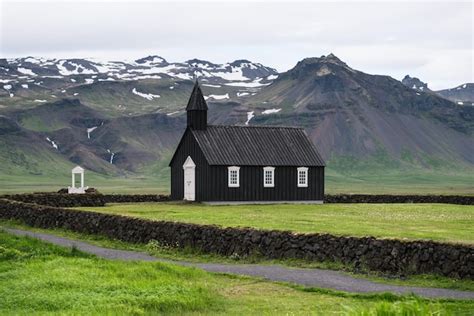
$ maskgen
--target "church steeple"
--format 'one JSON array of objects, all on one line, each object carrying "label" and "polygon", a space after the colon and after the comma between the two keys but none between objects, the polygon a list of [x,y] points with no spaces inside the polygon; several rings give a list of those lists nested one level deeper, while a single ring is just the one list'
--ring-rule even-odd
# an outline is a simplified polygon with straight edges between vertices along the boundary
[{"label": "church steeple", "polygon": [[200,87],[198,81],[196,80],[192,93],[190,97],[186,108],[187,114],[187,125],[193,129],[198,130],[205,130],[207,125],[207,112],[208,108]]}]

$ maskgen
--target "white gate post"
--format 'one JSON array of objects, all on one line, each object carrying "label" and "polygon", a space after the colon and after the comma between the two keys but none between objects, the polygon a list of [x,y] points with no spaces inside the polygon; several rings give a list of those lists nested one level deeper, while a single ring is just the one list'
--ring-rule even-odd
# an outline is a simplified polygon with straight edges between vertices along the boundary
[{"label": "white gate post", "polygon": [[[85,178],[84,174],[84,170],[81,166],[76,166],[76,167],[72,169],[72,186],[68,188],[68,193],[71,194],[84,194],[88,188],[84,186]],[[80,174],[81,179],[80,180],[80,187],[76,187],[75,184],[75,176],[76,174]]]}]

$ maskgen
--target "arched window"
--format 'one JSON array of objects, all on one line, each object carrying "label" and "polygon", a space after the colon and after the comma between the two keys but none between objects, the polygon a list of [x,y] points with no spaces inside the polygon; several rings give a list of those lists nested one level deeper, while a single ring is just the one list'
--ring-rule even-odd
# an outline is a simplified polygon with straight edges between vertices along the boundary
[{"label": "arched window", "polygon": [[264,187],[274,187],[274,177],[275,167],[264,167],[264,174],[263,181]]},{"label": "arched window", "polygon": [[300,167],[298,168],[297,169],[297,186],[300,187],[308,187],[308,168],[306,167]]},{"label": "arched window", "polygon": [[240,167],[236,166],[232,166],[228,167],[228,187],[239,187],[240,185],[240,174],[239,176],[240,171]]}]

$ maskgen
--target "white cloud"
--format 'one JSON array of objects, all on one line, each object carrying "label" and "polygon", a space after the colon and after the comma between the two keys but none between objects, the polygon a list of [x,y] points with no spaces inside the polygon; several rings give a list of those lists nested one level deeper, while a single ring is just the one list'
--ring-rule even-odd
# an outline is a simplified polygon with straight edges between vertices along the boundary
[{"label": "white cloud", "polygon": [[211,2],[97,1],[71,1],[63,2],[43,1],[15,2],[6,0],[1,3],[0,54],[5,57],[33,55],[55,57],[87,57],[92,56],[111,59],[136,58],[151,54],[157,54],[174,61],[200,58],[222,63],[236,59],[246,58],[274,67],[281,71],[289,69],[304,57],[318,56],[332,52],[343,59],[353,68],[372,73],[387,74],[399,79],[406,73],[418,76],[435,88],[444,88],[472,80],[472,26],[473,14],[471,2],[434,1],[360,2],[356,1],[316,2],[245,2],[239,1]]}]

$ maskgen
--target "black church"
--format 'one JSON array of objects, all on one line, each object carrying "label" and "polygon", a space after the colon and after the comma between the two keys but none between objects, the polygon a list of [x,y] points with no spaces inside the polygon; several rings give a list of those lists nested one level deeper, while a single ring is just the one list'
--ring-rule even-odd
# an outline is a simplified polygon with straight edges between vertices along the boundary
[{"label": "black church", "polygon": [[324,191],[324,162],[314,145],[302,128],[269,126],[239,126],[207,125],[208,108],[198,83],[196,82],[187,106],[187,127],[170,162],[171,172],[171,199],[178,200],[213,202],[229,202],[250,203],[298,201],[309,203],[319,203],[323,201]]}]

